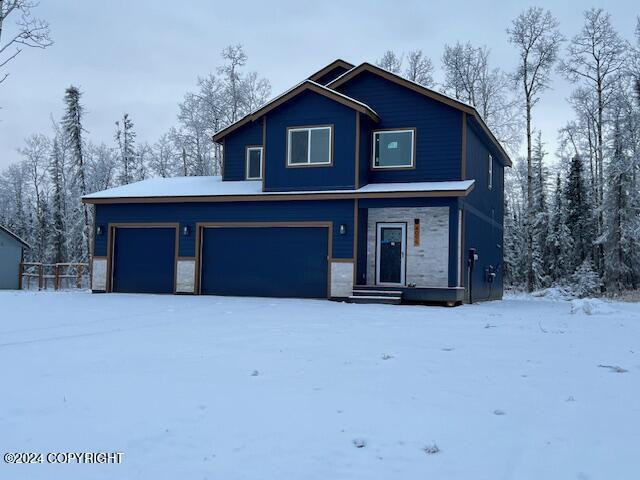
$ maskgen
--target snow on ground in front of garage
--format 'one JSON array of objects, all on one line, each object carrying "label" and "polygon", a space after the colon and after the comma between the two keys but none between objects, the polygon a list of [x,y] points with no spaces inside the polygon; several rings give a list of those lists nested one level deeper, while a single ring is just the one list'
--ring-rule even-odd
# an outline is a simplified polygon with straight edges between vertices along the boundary
[{"label": "snow on ground in front of garage", "polygon": [[391,479],[395,478],[484,479],[635,479],[640,469],[640,305],[631,303],[558,301],[525,297],[458,308],[342,304],[329,301],[72,293],[1,292],[0,297],[0,365],[3,371],[0,398],[0,452],[124,452],[120,465],[0,465],[0,478],[59,479]]}]

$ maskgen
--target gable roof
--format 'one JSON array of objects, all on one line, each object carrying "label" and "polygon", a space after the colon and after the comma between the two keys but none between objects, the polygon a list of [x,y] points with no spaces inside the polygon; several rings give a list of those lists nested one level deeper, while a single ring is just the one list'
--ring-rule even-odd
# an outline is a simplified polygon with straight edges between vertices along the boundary
[{"label": "gable roof", "polygon": [[319,83],[320,79],[331,72],[337,69],[350,70],[356,66],[341,59],[337,59],[308,77],[308,79]]},{"label": "gable roof", "polygon": [[317,93],[366,115],[376,122],[380,120],[377,114],[367,105],[332,89],[326,87],[311,80],[307,79],[269,102],[255,111],[247,115],[238,121],[219,131],[213,135],[213,141],[218,142],[230,133],[248,123],[257,119],[303,92],[310,91]]},{"label": "gable roof", "polygon": [[488,127],[476,109],[472,106],[441,93],[435,91],[417,83],[402,77],[394,73],[366,62],[346,72],[328,84],[327,88],[335,89],[348,82],[359,75],[364,72],[368,72],[400,85],[435,100],[471,115],[476,120],[480,127],[504,158],[506,165],[511,166],[512,165],[510,157]]},{"label": "gable roof", "polygon": [[5,227],[1,225],[0,226],[0,231],[5,232],[8,236],[12,238],[21,244],[28,249],[31,249],[31,246],[25,241],[17,235]]}]

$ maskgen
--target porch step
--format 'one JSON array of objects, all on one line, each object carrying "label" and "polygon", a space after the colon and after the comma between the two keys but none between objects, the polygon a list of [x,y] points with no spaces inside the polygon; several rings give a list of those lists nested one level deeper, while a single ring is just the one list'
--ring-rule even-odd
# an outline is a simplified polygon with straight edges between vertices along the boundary
[{"label": "porch step", "polygon": [[394,290],[371,290],[353,289],[353,296],[371,296],[392,297],[402,297],[403,292]]},{"label": "porch step", "polygon": [[[397,305],[401,303],[401,296],[393,296],[371,295],[353,295],[348,298],[351,303],[364,304],[390,304]],[[377,292],[370,292],[373,293],[379,293]]]}]

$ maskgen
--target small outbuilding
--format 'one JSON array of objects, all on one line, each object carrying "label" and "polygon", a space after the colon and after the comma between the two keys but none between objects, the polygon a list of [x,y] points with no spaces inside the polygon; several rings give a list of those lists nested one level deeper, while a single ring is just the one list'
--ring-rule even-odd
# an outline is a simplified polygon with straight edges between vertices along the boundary
[{"label": "small outbuilding", "polygon": [[31,248],[24,240],[0,224],[0,290],[7,289],[20,289],[20,264],[23,260],[24,250]]}]

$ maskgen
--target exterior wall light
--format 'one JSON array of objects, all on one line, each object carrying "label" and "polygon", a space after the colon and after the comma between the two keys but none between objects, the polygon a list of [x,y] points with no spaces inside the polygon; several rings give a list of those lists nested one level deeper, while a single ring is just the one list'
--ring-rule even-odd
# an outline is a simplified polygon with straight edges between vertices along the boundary
[{"label": "exterior wall light", "polygon": [[190,227],[188,226],[183,226],[182,229],[182,235],[185,236],[189,236],[190,234]]},{"label": "exterior wall light", "polygon": [[341,235],[346,235],[347,231],[347,225],[345,224],[340,224],[339,229],[340,236]]},{"label": "exterior wall light", "polygon": [[96,228],[96,235],[102,235],[103,233],[103,227],[101,225],[97,225]]}]

